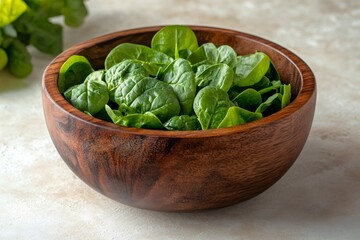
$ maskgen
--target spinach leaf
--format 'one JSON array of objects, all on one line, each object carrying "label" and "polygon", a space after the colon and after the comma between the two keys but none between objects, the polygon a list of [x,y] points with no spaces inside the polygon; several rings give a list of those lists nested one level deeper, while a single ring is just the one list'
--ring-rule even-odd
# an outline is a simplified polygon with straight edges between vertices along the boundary
[{"label": "spinach leaf", "polygon": [[15,76],[19,78],[23,78],[29,75],[32,71],[33,67],[31,61],[31,56],[27,49],[25,45],[18,40],[14,40],[11,44],[6,50],[6,51],[8,58],[8,62],[7,67],[10,72]]},{"label": "spinach leaf", "polygon": [[201,89],[197,94],[194,101],[194,110],[197,116],[203,130],[211,128],[217,128],[225,116],[228,110],[233,104],[229,99],[227,93],[220,89],[212,86],[208,86]]},{"label": "spinach leaf", "polygon": [[106,83],[104,81],[93,79],[95,78],[89,78],[88,80],[81,84],[71,87],[64,95],[65,97],[73,106],[82,111],[86,111],[92,115],[98,113],[102,109],[103,109],[109,100],[109,97]]},{"label": "spinach leaf", "polygon": [[156,115],[150,112],[146,112],[143,114],[131,114],[123,117],[116,123],[123,126],[139,128],[156,129],[161,130],[165,129],[163,125],[159,119]]},{"label": "spinach leaf", "polygon": [[183,49],[185,50],[180,50],[179,53],[179,58],[187,59],[189,56],[190,54],[191,56],[192,51],[188,49]]},{"label": "spinach leaf", "polygon": [[80,85],[81,84],[77,84],[77,85],[72,86],[67,89],[63,94],[66,100],[71,103],[72,90]]},{"label": "spinach leaf", "polygon": [[105,107],[100,110],[100,111],[95,114],[90,114],[89,112],[85,111],[83,112],[86,114],[92,117],[102,120],[109,122],[112,122],[112,120],[109,116],[105,108]]},{"label": "spinach leaf", "polygon": [[179,58],[171,63],[164,71],[161,80],[165,82],[170,85],[173,89],[179,101],[181,108],[180,114],[190,114],[192,111],[193,102],[195,97],[196,92],[195,75],[189,63],[184,59]]},{"label": "spinach leaf", "polygon": [[111,119],[113,123],[118,124],[116,123],[120,121],[118,120],[124,116],[121,111],[117,110],[113,110],[110,106],[106,104],[105,107],[105,109],[108,115]]},{"label": "spinach leaf", "polygon": [[264,53],[260,52],[255,53],[250,55],[242,56],[238,56],[235,71],[236,76],[235,81],[235,85],[240,87],[251,86],[257,83],[261,80],[268,70],[270,65],[270,60],[268,56]]},{"label": "spinach leaf", "polygon": [[232,101],[237,103],[238,106],[247,110],[251,111],[256,110],[257,107],[262,103],[262,99],[261,94],[257,91],[251,88],[249,88],[243,91],[235,97]]},{"label": "spinach leaf", "polygon": [[233,48],[227,45],[222,45],[217,48],[218,53],[218,58],[217,62],[226,64],[231,68],[237,67],[236,66],[237,59],[237,54]]},{"label": "spinach leaf", "polygon": [[92,71],[85,79],[84,82],[95,80],[100,81],[104,81],[105,83],[105,72],[107,71],[103,70]]},{"label": "spinach leaf", "polygon": [[196,116],[182,115],[178,116],[175,116],[171,118],[166,122],[165,121],[164,125],[167,130],[201,130],[201,126]]},{"label": "spinach leaf", "polygon": [[190,61],[193,67],[196,67],[200,65],[207,64],[212,65],[217,63],[219,54],[217,49],[215,45],[212,43],[205,43],[200,46],[200,47],[190,54],[187,60]]},{"label": "spinach leaf", "polygon": [[242,108],[235,106],[233,106],[228,109],[226,115],[222,121],[218,126],[218,128],[230,127],[235,126],[257,120],[262,118],[262,114],[260,113],[255,113]]},{"label": "spinach leaf", "polygon": [[27,10],[27,5],[21,0],[1,0],[0,3],[0,28],[9,24],[16,20],[17,18]]},{"label": "spinach leaf", "polygon": [[[280,110],[281,108],[281,101],[282,95],[280,93],[276,93],[272,95],[271,95],[266,101],[260,104],[258,108],[257,108],[255,112],[258,113],[263,113],[271,106],[275,106],[273,107],[277,109],[273,111]],[[263,114],[266,115],[268,114]]]},{"label": "spinach leaf", "polygon": [[172,117],[178,115],[180,111],[180,105],[178,100],[171,86],[164,82],[150,77],[135,76],[130,78],[125,78],[119,85],[115,93],[115,102],[121,106],[127,107],[128,109],[132,109],[133,113],[141,113],[150,112],[156,115],[163,123]]},{"label": "spinach leaf", "polygon": [[153,38],[152,37],[151,48],[156,50],[162,52],[175,59],[179,58],[182,52],[189,50],[192,52],[198,48],[198,43],[197,38],[195,34],[190,27],[184,26],[175,25],[173,26],[167,26],[163,28],[155,34]]},{"label": "spinach leaf", "polygon": [[228,65],[221,63],[213,65],[203,65],[199,66],[198,70],[195,77],[196,84],[198,87],[213,86],[218,88],[221,89],[226,92],[229,90],[233,83],[234,76],[234,72]]},{"label": "spinach leaf", "polygon": [[125,59],[129,59],[138,60],[143,66],[151,75],[156,76],[157,72],[158,72],[160,67],[164,68],[174,60],[167,55],[161,52],[155,50],[143,45],[128,43],[123,43],[112,49],[108,55],[105,60],[105,68],[108,69]]},{"label": "spinach leaf", "polygon": [[[230,99],[234,100],[235,96],[236,97],[242,92],[250,88],[255,90],[259,92],[262,96],[263,102],[266,97],[269,97],[265,95],[269,95],[266,93],[272,93],[273,90],[277,91],[278,86],[274,86],[266,76],[264,76],[259,82],[251,86],[244,87],[240,87],[235,85],[232,86],[228,92]],[[274,81],[273,81],[274,83],[276,82]]]},{"label": "spinach leaf", "polygon": [[[271,82],[268,77],[264,76],[263,76],[260,81],[250,87],[258,91],[260,91],[265,88],[272,86]],[[249,88],[247,87],[246,87],[244,88]]]},{"label": "spinach leaf", "polygon": [[125,116],[121,114],[121,112],[117,110],[113,110],[107,105],[106,104],[105,109],[106,111],[114,123],[121,126],[140,128],[155,129],[165,129],[163,125],[159,119],[158,120],[157,116],[150,112],[146,112],[142,114],[130,114]]},{"label": "spinach leaf", "polygon": [[204,64],[200,65],[197,67],[196,74],[200,74],[200,73],[205,71],[207,69],[213,65],[210,64]]},{"label": "spinach leaf", "polygon": [[109,92],[109,96],[111,100],[115,102],[114,96],[115,92],[118,87],[125,79],[134,77],[135,76],[140,77],[144,77],[148,76],[148,72],[146,70],[142,65],[142,64],[134,60],[125,60],[113,66],[107,70],[105,76],[105,80],[107,84]]},{"label": "spinach leaf", "polygon": [[200,65],[206,64],[211,65],[213,65],[219,63],[227,64],[230,68],[234,68],[236,65],[236,59],[237,55],[233,48],[227,45],[222,45],[217,48],[213,43],[206,43],[202,45],[196,50],[188,57],[188,61],[190,61],[192,65],[195,69]]},{"label": "spinach leaf", "polygon": [[67,89],[75,85],[77,85],[83,83],[87,76],[94,71],[89,61],[83,56],[77,55],[73,55],[67,59],[61,67],[59,72],[58,83],[58,88],[60,92],[60,93],[64,93]]},{"label": "spinach leaf", "polygon": [[[103,108],[98,112],[94,114],[90,115],[93,116],[95,118],[110,122],[112,122],[112,120],[109,116],[105,108],[105,107]],[[90,114],[89,112],[88,114]]]},{"label": "spinach leaf", "polygon": [[275,90],[276,91],[280,88],[282,84],[280,80],[277,80],[270,82],[269,86],[263,88],[259,90],[259,93],[263,95],[264,94],[268,93]]},{"label": "spinach leaf", "polygon": [[273,80],[280,80],[280,76],[272,61],[270,61],[270,65],[268,70],[265,75],[268,79]]},{"label": "spinach leaf", "polygon": [[289,84],[285,84],[280,88],[280,92],[282,95],[281,104],[281,108],[283,108],[289,104],[291,99],[291,85]]}]

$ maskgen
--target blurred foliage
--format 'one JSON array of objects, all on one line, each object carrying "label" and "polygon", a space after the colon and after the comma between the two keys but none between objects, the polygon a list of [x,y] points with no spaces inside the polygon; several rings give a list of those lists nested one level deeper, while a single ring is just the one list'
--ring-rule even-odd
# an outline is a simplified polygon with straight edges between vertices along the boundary
[{"label": "blurred foliage", "polygon": [[32,71],[31,57],[26,46],[31,45],[40,51],[47,54],[56,55],[60,53],[63,49],[63,27],[50,21],[52,17],[63,16],[65,25],[72,27],[79,27],[83,22],[88,12],[83,0],[0,0],[0,70],[5,69],[9,71],[15,76],[21,78],[28,76]]}]

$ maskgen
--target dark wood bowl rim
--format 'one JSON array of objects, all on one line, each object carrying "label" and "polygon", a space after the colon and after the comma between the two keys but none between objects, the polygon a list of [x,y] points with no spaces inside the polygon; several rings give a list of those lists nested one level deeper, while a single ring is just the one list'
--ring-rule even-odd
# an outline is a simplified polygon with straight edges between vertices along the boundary
[{"label": "dark wood bowl rim", "polygon": [[119,126],[109,122],[94,118],[80,111],[67,102],[58,90],[57,85],[58,72],[61,66],[66,60],[70,56],[95,45],[100,42],[107,41],[120,37],[135,34],[158,31],[162,26],[152,26],[119,31],[96,37],[75,45],[66,50],[56,57],[45,69],[42,79],[42,89],[45,95],[48,99],[65,113],[80,121],[86,122],[87,124],[124,134],[144,135],[157,137],[176,138],[200,138],[220,136],[236,134],[250,130],[254,128],[261,127],[278,121],[289,116],[305,106],[315,93],[316,89],[315,77],[309,66],[298,56],[289,50],[275,43],[260,37],[243,32],[222,28],[192,25],[189,25],[192,29],[202,31],[216,32],[221,31],[228,34],[234,34],[258,43],[267,47],[281,54],[291,62],[300,73],[302,83],[299,94],[290,104],[283,109],[271,115],[249,123],[237,126],[227,128],[190,131],[179,131],[157,130],[132,128]]}]

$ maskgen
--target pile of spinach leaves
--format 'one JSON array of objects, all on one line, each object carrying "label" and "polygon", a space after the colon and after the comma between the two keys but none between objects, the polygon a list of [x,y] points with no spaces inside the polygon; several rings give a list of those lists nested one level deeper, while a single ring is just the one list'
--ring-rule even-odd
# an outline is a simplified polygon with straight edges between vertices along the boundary
[{"label": "pile of spinach leaves", "polygon": [[212,43],[206,43],[199,46],[196,36],[188,26],[165,26],[153,36],[151,47],[130,43],[123,43],[112,49],[105,59],[105,69],[95,71],[87,59],[83,56],[73,55],[65,62],[60,70],[58,82],[59,90],[72,105],[88,114],[101,119],[107,120],[122,126],[141,128],[176,130],[201,130],[229,127],[247,123],[267,116],[285,107],[291,101],[291,85],[281,83],[278,72],[268,56],[261,51],[239,57],[232,47],[225,45],[217,46]]},{"label": "pile of spinach leaves", "polygon": [[19,78],[27,77],[32,71],[33,67],[31,60],[31,56],[27,48],[28,45],[32,45],[40,51],[47,54],[55,55],[60,53],[63,48],[63,42],[62,26],[51,22],[50,18],[57,16],[63,16],[66,25],[72,27],[77,27],[82,24],[87,14],[87,10],[83,0],[0,0],[0,70],[6,68],[10,73]]}]

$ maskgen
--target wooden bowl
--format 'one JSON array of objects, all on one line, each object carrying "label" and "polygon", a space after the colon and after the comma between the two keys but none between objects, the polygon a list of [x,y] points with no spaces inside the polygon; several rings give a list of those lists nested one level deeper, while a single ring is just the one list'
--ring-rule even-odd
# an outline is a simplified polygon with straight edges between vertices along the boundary
[{"label": "wooden bowl", "polygon": [[140,208],[165,211],[191,211],[224,207],[249,199],[261,193],[275,183],[289,168],[297,158],[301,151],[309,134],[314,114],[316,98],[316,87],[315,78],[308,65],[292,52],[270,41],[245,33],[229,30],[209,27],[191,26],[198,38],[199,44],[210,41],[216,44],[229,44],[240,54],[246,54],[262,51],[268,54],[278,69],[283,82],[291,83],[293,99],[288,106],[272,115],[247,124],[229,128],[200,131],[172,131],[139,129],[122,127],[89,116],[70,105],[58,91],[57,82],[60,67],[73,54],[86,56],[95,68],[103,68],[104,60],[109,51],[120,43],[129,42],[150,45],[152,35],[161,28],[156,26],[117,32],[91,39],[68,49],[53,60],[46,69],[43,76],[42,91],[43,107],[47,125],[52,140],[60,155],[73,172],[86,183],[99,192],[121,203]]}]

